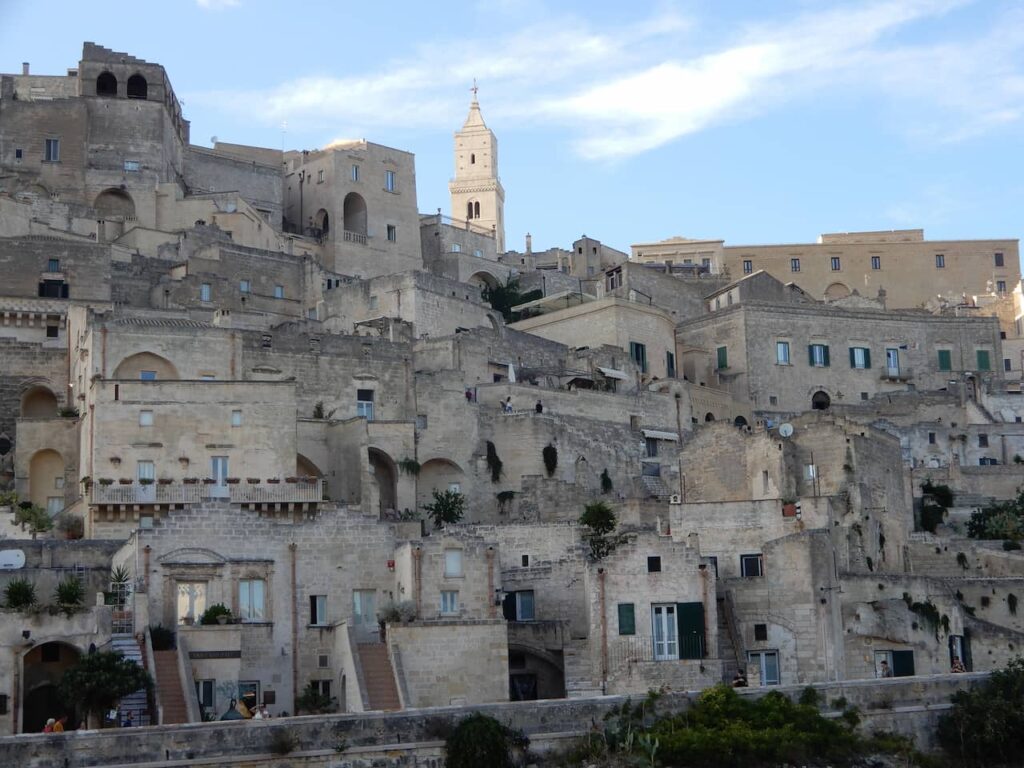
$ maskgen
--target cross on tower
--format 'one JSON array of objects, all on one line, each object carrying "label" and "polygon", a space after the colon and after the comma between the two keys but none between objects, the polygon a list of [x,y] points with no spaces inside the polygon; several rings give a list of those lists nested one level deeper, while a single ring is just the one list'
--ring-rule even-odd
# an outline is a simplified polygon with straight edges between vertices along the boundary
[{"label": "cross on tower", "polygon": [[473,100],[476,101],[477,99],[477,95],[478,89],[477,82],[476,78],[473,78],[473,85],[470,89],[473,94]]}]

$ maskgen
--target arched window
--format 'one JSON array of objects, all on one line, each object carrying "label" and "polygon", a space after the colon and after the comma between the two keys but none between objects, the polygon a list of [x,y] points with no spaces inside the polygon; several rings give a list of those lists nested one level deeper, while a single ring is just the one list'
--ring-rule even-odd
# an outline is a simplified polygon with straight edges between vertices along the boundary
[{"label": "arched window", "polygon": [[823,391],[818,390],[812,397],[812,410],[827,410],[830,406],[830,396]]},{"label": "arched window", "polygon": [[111,72],[104,72],[97,77],[96,86],[96,96],[117,96],[117,79]]},{"label": "arched window", "polygon": [[474,202],[474,218],[480,218],[480,203],[478,202]]},{"label": "arched window", "polygon": [[139,99],[147,99],[148,95],[148,85],[146,80],[142,75],[137,74],[130,76],[127,82],[127,94],[128,98]]},{"label": "arched window", "polygon": [[471,164],[475,164],[475,154],[473,153],[471,153],[470,158],[470,162]]},{"label": "arched window", "polygon": [[467,219],[472,219],[473,217],[473,203],[468,201],[467,206]]}]

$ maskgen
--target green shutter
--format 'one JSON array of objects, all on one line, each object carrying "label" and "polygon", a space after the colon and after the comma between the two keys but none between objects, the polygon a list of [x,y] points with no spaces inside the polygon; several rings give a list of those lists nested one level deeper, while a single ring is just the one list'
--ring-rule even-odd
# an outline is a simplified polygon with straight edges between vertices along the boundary
[{"label": "green shutter", "polygon": [[978,370],[983,371],[987,371],[991,370],[990,355],[988,351],[979,349],[976,352]]},{"label": "green shutter", "polygon": [[635,613],[634,604],[630,603],[620,603],[618,606],[618,631],[619,635],[636,635],[635,624]]},{"label": "green shutter", "polygon": [[830,367],[830,360],[829,345],[823,345],[823,358],[825,367]]},{"label": "green shutter", "polygon": [[912,676],[915,674],[914,655],[913,651],[909,650],[892,651],[892,671],[894,677]]},{"label": "green shutter", "polygon": [[951,350],[938,350],[938,363],[940,371],[951,371]]},{"label": "green shutter", "polygon": [[808,359],[809,365],[813,367],[815,365],[814,352],[814,345],[808,345]]},{"label": "green shutter", "polygon": [[728,367],[728,358],[727,347],[722,346],[717,348],[717,365],[718,369],[724,369]]},{"label": "green shutter", "polygon": [[871,369],[871,363],[870,348],[864,348],[865,364],[865,369]]},{"label": "green shutter", "polygon": [[856,368],[856,361],[855,354],[856,348],[850,346],[849,351],[850,368]]},{"label": "green shutter", "polygon": [[679,639],[679,659],[704,659],[705,641],[704,605],[700,602],[690,602],[688,603],[678,603],[676,607]]}]

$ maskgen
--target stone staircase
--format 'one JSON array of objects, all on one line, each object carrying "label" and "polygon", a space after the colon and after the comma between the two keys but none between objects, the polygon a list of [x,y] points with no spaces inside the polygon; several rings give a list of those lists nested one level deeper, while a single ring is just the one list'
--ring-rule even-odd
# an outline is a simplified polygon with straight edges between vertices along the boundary
[{"label": "stone staircase", "polygon": [[597,696],[601,695],[601,687],[593,678],[588,642],[584,640],[574,640],[567,643],[563,649],[564,680],[567,698],[579,698]]},{"label": "stone staircase", "polygon": [[162,708],[163,719],[161,724],[177,724],[189,722],[178,666],[177,651],[173,650],[154,651],[154,661],[156,668],[154,676],[159,690],[160,704]]},{"label": "stone staircase", "polygon": [[653,498],[661,500],[666,500],[673,494],[660,477],[643,475],[640,479],[643,492],[647,498]]},{"label": "stone staircase", "polygon": [[989,505],[995,501],[994,497],[984,495],[975,493],[965,493],[955,492],[953,506],[961,508],[980,508]]},{"label": "stone staircase", "polygon": [[[139,726],[152,724],[147,693],[143,688],[119,699],[118,707],[122,724],[130,713],[134,725]],[[120,654],[140,666],[145,667],[144,658],[140,644],[132,634],[114,634],[111,639],[111,650]]]},{"label": "stone staircase", "polygon": [[369,707],[370,711],[391,710],[401,710],[401,705],[392,666],[385,643],[361,643],[357,645]]},{"label": "stone staircase", "polygon": [[736,672],[740,665],[737,653],[728,624],[726,601],[720,597],[717,601],[717,620],[718,656],[721,661],[723,681],[731,683]]}]

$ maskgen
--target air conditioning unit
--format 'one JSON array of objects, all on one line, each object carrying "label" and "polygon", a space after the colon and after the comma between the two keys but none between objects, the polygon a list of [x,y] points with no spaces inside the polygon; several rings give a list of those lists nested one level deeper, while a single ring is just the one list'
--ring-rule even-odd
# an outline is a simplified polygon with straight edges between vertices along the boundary
[{"label": "air conditioning unit", "polygon": [[681,504],[682,502],[681,496],[678,494],[671,494],[669,500],[669,504]]}]

